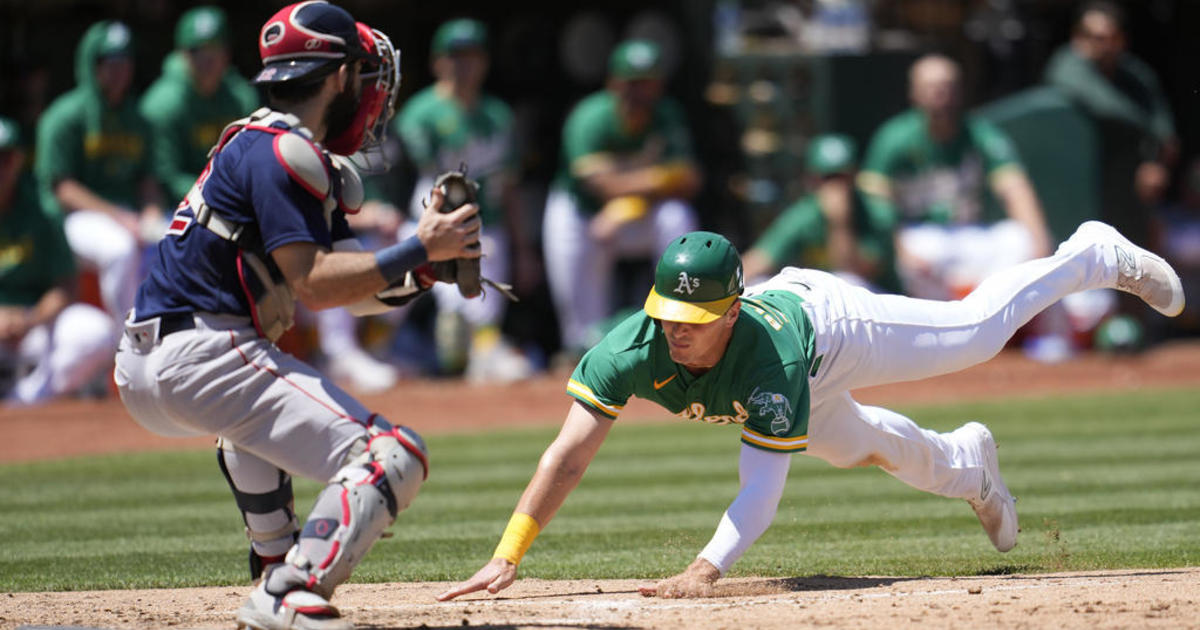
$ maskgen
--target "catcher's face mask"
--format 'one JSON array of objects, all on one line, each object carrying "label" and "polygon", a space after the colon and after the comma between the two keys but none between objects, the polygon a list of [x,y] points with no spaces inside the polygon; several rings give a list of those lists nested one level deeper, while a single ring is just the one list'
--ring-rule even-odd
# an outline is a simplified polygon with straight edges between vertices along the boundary
[{"label": "catcher's face mask", "polygon": [[335,137],[328,139],[325,145],[331,152],[343,155],[351,155],[355,166],[361,171],[369,173],[383,172],[388,166],[383,158],[381,146],[386,134],[386,127],[395,112],[396,100],[401,79],[400,68],[400,51],[394,48],[389,38],[381,32],[360,22],[358,26],[360,39],[369,56],[361,71],[362,90],[358,108],[353,123],[342,133]]}]

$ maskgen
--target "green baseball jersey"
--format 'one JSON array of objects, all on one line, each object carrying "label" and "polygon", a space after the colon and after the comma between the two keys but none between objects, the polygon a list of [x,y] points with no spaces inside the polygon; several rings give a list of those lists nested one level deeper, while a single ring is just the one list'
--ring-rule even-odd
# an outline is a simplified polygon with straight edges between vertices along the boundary
[{"label": "green baseball jersey", "polygon": [[151,173],[150,149],[147,124],[139,112],[134,94],[128,92],[118,104],[106,103],[95,75],[95,65],[113,36],[114,27],[98,22],[86,32],[77,49],[75,64],[76,86],[50,104],[38,121],[34,170],[37,177],[43,206],[50,212],[62,211],[52,190],[61,179],[75,179],[105,200],[133,209],[136,205],[141,180]]},{"label": "green baseball jersey", "polygon": [[499,180],[512,172],[516,165],[512,133],[512,111],[502,100],[483,94],[474,108],[467,110],[457,101],[439,94],[434,86],[428,86],[409,99],[393,124],[407,154],[423,176],[434,177],[442,172],[467,164],[469,176],[480,184],[479,201],[481,219],[488,225],[497,225],[503,213],[501,196],[503,192]]},{"label": "green baseball jersey", "polygon": [[37,197],[36,187],[32,177],[27,174],[22,177],[9,209],[0,211],[0,306],[33,306],[48,291],[65,279],[74,275],[76,271],[73,255],[67,244],[60,219],[43,212]]},{"label": "green baseball jersey", "polygon": [[[766,254],[775,266],[788,265],[809,268],[832,270],[828,254],[828,224],[816,195],[810,193],[788,207],[770,224],[753,247]],[[877,203],[856,190],[853,196],[852,216],[854,231],[859,249],[863,256],[878,263],[878,272],[873,278],[865,278],[881,289],[895,293],[900,287],[896,270],[893,235],[895,217],[890,205]]]},{"label": "green baseball jersey", "polygon": [[807,427],[809,415],[809,373],[814,361],[815,345],[812,325],[801,305],[803,299],[787,291],[770,291],[741,299],[742,310],[723,358],[711,369],[698,377],[672,360],[660,325],[640,310],[613,329],[583,357],[568,382],[567,392],[582,404],[610,418],[616,418],[631,395],[635,395],[662,406],[683,419],[720,425],[731,424],[741,425],[741,442],[756,448],[780,452],[801,452],[808,446]]},{"label": "green baseball jersey", "polygon": [[228,69],[216,91],[207,97],[195,92],[186,60],[180,52],[168,54],[163,64],[163,73],[149,88],[140,100],[140,111],[150,124],[155,173],[173,202],[180,200],[185,196],[206,164],[208,151],[218,141],[220,133],[228,123],[251,113],[258,105],[258,96],[253,87],[232,68]]},{"label": "green baseball jersey", "polygon": [[84,123],[85,107],[81,92],[69,92],[54,102],[39,120],[38,127],[35,171],[42,189],[42,203],[51,210],[61,210],[52,189],[62,179],[75,179],[106,200],[131,209],[137,207],[137,196],[141,179],[150,172],[149,147],[145,122],[133,105],[103,112],[101,126],[90,128]]},{"label": "green baseball jersey", "polygon": [[631,133],[624,129],[617,112],[615,99],[609,91],[601,91],[585,98],[570,113],[564,126],[561,162],[556,184],[574,195],[582,212],[590,215],[599,211],[602,202],[583,187],[581,174],[587,171],[589,164],[598,158],[612,160],[624,165],[644,167],[676,161],[691,161],[693,156],[692,142],[682,109],[675,101],[664,97],[656,105],[648,125],[638,133]]},{"label": "green baseball jersey", "polygon": [[1004,169],[1021,168],[1014,146],[1005,134],[989,122],[974,116],[964,116],[959,133],[948,143],[935,142],[930,135],[925,115],[914,108],[887,121],[876,133],[870,144],[858,181],[866,192],[894,201],[901,221],[955,224],[980,222],[989,181]]}]

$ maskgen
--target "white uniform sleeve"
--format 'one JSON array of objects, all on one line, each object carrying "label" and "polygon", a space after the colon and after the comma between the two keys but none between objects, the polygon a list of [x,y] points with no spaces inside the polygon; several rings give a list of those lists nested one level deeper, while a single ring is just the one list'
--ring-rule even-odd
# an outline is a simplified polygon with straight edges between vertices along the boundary
[{"label": "white uniform sleeve", "polygon": [[742,444],[739,465],[740,491],[723,516],[713,537],[699,555],[712,564],[724,574],[766,530],[773,520],[786,482],[791,460],[790,454],[765,451]]}]

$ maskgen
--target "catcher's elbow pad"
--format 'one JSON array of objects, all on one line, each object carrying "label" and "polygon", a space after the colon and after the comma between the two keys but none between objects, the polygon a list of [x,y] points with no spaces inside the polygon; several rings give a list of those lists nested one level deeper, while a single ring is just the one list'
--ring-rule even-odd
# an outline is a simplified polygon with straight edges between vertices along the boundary
[{"label": "catcher's elbow pad", "polygon": [[[340,470],[318,497],[297,543],[288,554],[287,559],[267,576],[266,590],[274,594],[285,593],[297,587],[308,589],[328,598],[337,586],[345,581],[370,548],[394,521],[398,512],[409,507],[428,474],[427,455],[423,441],[416,433],[404,427],[388,428],[372,427],[370,439],[363,451]],[[384,427],[388,426],[386,422],[376,421]]]}]

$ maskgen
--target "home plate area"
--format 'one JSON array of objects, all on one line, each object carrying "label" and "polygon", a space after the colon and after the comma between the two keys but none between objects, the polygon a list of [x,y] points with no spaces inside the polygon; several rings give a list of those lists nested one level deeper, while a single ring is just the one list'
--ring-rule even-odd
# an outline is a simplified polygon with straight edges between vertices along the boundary
[{"label": "home plate area", "polygon": [[[737,578],[721,581],[713,598],[668,600],[641,597],[637,592],[638,580],[520,580],[499,595],[471,595],[445,604],[434,600],[450,583],[348,584],[339,589],[334,601],[358,628],[384,630],[476,627],[513,630],[674,628],[717,629],[825,627],[848,628],[1129,628],[1200,628],[1200,568],[1103,571],[1031,575],[978,576],[947,578],[863,577]],[[247,588],[219,587],[215,588],[0,594],[0,630],[165,628],[182,629],[230,628]]]}]

